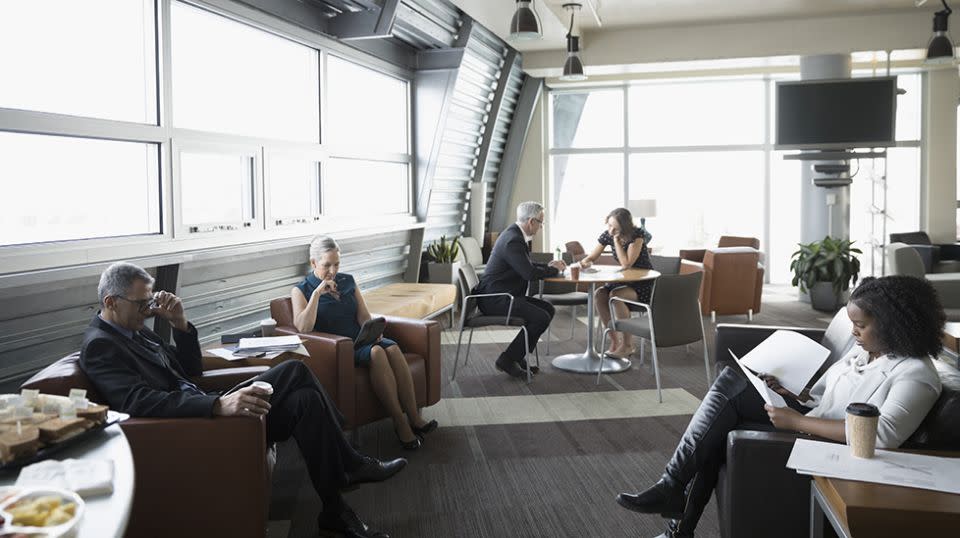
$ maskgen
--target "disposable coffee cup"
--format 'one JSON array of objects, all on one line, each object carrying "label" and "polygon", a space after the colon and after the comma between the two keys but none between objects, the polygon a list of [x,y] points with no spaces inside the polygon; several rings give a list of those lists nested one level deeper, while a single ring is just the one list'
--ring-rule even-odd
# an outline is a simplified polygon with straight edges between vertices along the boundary
[{"label": "disposable coffee cup", "polygon": [[260,323],[261,331],[263,337],[269,337],[274,335],[277,323],[273,318],[263,319]]},{"label": "disposable coffee cup", "polygon": [[878,423],[880,413],[877,407],[868,403],[850,403],[846,409],[846,419],[845,423],[847,443],[850,447],[852,455],[859,458],[870,458],[874,457]]},{"label": "disposable coffee cup", "polygon": [[271,384],[263,381],[254,381],[251,386],[255,387],[267,393],[268,397],[273,394],[273,388]]}]

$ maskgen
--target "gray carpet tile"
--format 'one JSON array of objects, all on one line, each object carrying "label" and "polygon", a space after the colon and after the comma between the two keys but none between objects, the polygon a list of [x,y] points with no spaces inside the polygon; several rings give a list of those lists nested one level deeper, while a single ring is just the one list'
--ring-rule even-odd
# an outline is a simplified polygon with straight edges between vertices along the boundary
[{"label": "gray carpet tile", "polygon": [[[367,523],[396,537],[476,537],[657,536],[663,529],[663,519],[622,510],[613,500],[618,492],[641,489],[656,481],[688,422],[689,414],[632,418],[442,427],[428,436],[422,449],[407,453],[398,446],[390,421],[381,421],[359,429],[361,451],[381,458],[408,457],[411,464],[399,475],[386,483],[363,486],[345,497]],[[623,374],[604,375],[596,386],[595,377],[556,370],[549,363],[556,354],[582,352],[586,346],[585,325],[578,319],[573,340],[569,340],[570,314],[559,308],[549,357],[540,344],[542,371],[530,385],[494,370],[494,360],[506,346],[505,338],[475,338],[468,364],[464,365],[462,355],[456,382],[451,382],[457,332],[449,327],[442,348],[443,398],[520,396],[655,389],[650,355]],[[283,536],[294,538],[316,536],[316,515],[321,507],[311,486],[295,443],[282,443],[274,475],[270,511],[270,537]],[[699,399],[707,389],[702,343],[659,350],[662,387],[683,389]],[[809,305],[796,301],[796,289],[770,285],[764,289],[764,305],[751,324],[826,327],[831,315],[813,311]],[[697,537],[719,537],[715,501],[711,501],[699,525]],[[704,320],[712,366],[714,325],[707,316]],[[746,316],[720,316],[718,323],[747,323]]]}]

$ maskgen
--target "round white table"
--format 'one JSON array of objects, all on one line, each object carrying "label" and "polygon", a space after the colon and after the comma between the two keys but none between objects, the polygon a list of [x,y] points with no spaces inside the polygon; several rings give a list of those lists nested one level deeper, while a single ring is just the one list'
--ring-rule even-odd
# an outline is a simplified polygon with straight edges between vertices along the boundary
[{"label": "round white table", "polygon": [[[134,489],[134,468],[133,459],[129,444],[119,425],[115,424],[93,436],[54,454],[53,459],[62,460],[70,458],[77,459],[108,459],[114,462],[113,494],[96,496],[84,499],[86,510],[79,528],[78,538],[121,538],[125,532],[131,511]],[[0,486],[13,486],[19,472],[0,473]]]},{"label": "round white table", "polygon": [[545,278],[547,282],[590,283],[590,290],[587,298],[588,320],[586,349],[584,353],[579,353],[560,355],[552,360],[552,366],[567,371],[595,374],[601,366],[604,373],[618,373],[630,369],[631,363],[628,359],[616,359],[603,356],[597,353],[594,346],[594,295],[597,284],[618,283],[628,283],[659,278],[660,273],[652,269],[630,269],[621,271],[619,266],[599,265],[593,265],[594,273],[581,269],[578,279],[571,279],[569,267],[565,272],[564,276]]}]

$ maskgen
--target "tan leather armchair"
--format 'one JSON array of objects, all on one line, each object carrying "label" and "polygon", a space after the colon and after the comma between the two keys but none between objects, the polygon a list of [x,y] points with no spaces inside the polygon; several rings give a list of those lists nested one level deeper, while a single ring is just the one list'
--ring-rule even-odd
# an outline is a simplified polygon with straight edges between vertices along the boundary
[{"label": "tan leather armchair", "polygon": [[709,313],[714,322],[717,315],[746,314],[749,320],[760,311],[764,270],[760,262],[760,254],[756,249],[749,247],[727,247],[721,248],[705,249],[702,264],[684,259],[681,266],[681,273],[703,271],[704,275],[700,293],[701,313],[705,315]]},{"label": "tan leather armchair", "polygon": [[[265,420],[249,417],[218,417],[210,418],[131,418],[120,424],[130,445],[134,462],[134,498],[126,537],[179,536],[186,534],[201,536],[261,537],[265,536],[273,456],[266,445]],[[49,366],[25,382],[21,387],[38,389],[43,393],[67,396],[71,388],[83,388],[92,402],[105,402],[79,366],[79,353],[75,353]],[[264,371],[266,366],[213,370],[192,381],[205,390],[214,391],[227,389]]]},{"label": "tan leather armchair", "polygon": [[[305,346],[310,356],[302,358],[333,399],[346,419],[348,430],[389,416],[373,392],[368,370],[354,367],[352,340],[342,336],[318,332],[298,333],[293,322],[292,302],[288,296],[271,300],[271,315],[277,322],[277,333],[282,334],[299,334],[305,341]],[[441,353],[440,348],[441,325],[435,321],[388,317],[384,336],[397,342],[406,357],[413,378],[418,407],[432,406],[440,400]]]}]

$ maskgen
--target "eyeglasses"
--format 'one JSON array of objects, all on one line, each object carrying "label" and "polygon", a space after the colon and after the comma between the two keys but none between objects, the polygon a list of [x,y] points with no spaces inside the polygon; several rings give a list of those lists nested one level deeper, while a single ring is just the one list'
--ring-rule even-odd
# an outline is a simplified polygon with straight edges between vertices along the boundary
[{"label": "eyeglasses", "polygon": [[536,218],[534,217],[530,219],[536,221],[539,225],[543,226],[544,222],[542,219]]},{"label": "eyeglasses", "polygon": [[157,305],[155,298],[151,297],[147,299],[138,300],[134,300],[118,295],[114,297],[125,301],[131,303],[138,305],[138,312],[146,312]]}]

